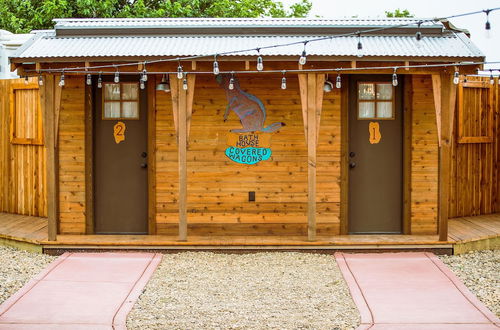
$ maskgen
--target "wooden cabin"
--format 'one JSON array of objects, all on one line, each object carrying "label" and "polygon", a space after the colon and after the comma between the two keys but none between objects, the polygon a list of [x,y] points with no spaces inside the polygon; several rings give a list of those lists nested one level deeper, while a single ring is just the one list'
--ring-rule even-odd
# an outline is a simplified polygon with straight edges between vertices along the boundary
[{"label": "wooden cabin", "polygon": [[[39,31],[11,58],[12,69],[34,78],[29,84],[2,84],[2,95],[10,95],[10,128],[7,112],[2,112],[0,211],[48,217],[48,239],[57,241],[67,235],[121,235],[144,234],[168,237],[189,242],[191,237],[267,236],[277,238],[300,237],[306,242],[339,235],[374,234],[439,235],[439,240],[447,240],[448,218],[500,212],[498,83],[463,75],[474,74],[486,57],[471,42],[467,33],[445,21],[428,22],[418,25],[415,19],[202,19],[59,19],[53,31]],[[39,110],[27,113],[19,97],[27,92],[40,94]],[[214,75],[214,60],[222,73]],[[255,69],[261,55],[263,70]],[[453,83],[457,71],[460,75],[460,84]],[[305,49],[306,63],[298,64]],[[322,37],[326,40],[301,42]],[[290,43],[294,45],[265,48]]]}]

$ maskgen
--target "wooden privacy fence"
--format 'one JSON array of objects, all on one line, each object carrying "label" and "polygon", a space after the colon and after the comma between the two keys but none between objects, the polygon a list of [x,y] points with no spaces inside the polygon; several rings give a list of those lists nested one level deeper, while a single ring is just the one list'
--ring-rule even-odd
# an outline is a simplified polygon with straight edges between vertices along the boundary
[{"label": "wooden privacy fence", "polygon": [[450,182],[451,186],[449,204],[449,218],[466,216],[470,216],[500,212],[500,206],[499,197],[500,193],[499,174],[500,148],[500,112],[498,96],[499,90],[498,77],[494,84],[490,84],[489,78],[481,77],[467,77],[467,82],[462,82],[458,87],[457,114],[455,122],[455,132],[452,143],[452,161]]},{"label": "wooden privacy fence", "polygon": [[5,212],[36,216],[46,216],[47,210],[46,200],[45,149],[43,143],[42,114],[40,105],[39,88],[36,77],[26,82],[24,79],[0,80],[0,208],[0,212]]}]

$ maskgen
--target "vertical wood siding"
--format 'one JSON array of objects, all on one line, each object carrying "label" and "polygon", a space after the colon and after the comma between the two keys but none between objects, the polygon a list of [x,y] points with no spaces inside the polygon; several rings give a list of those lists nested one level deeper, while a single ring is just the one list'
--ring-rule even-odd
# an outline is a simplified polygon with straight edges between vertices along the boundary
[{"label": "vertical wood siding", "polygon": [[66,84],[62,90],[58,140],[59,162],[59,199],[60,211],[59,232],[62,234],[85,234],[85,136],[84,132],[85,122],[85,86],[83,77],[67,77],[65,82]]},{"label": "vertical wood siding", "polygon": [[[16,144],[11,143],[10,132],[11,117],[10,113],[11,101],[10,94],[12,84],[24,84],[24,79],[16,79],[12,80],[0,80],[0,199],[0,212],[14,213],[35,216],[47,216],[45,177],[45,149],[44,145]],[[16,117],[18,130],[17,136],[30,137],[37,135],[34,130],[38,128],[36,123],[22,122],[28,118],[36,118],[36,116],[28,116],[29,111],[33,111],[39,100],[39,94],[37,90],[28,90],[24,93],[18,93],[15,108],[18,113]],[[37,79],[30,79],[30,84],[37,86]]]},{"label": "vertical wood siding", "polygon": [[[451,190],[449,206],[450,217],[472,216],[500,212],[499,192],[500,194],[499,173],[500,151],[500,124],[498,95],[499,87],[497,82],[490,88],[483,88],[463,87],[463,109],[464,117],[462,130],[466,136],[486,136],[488,132],[489,111],[493,111],[493,142],[483,143],[458,143],[456,133],[452,142],[452,149]],[[490,78],[467,77],[468,81],[483,81],[488,82]],[[458,118],[459,105],[457,103],[457,114],[455,122],[455,132],[458,132],[459,125]],[[494,93],[491,101],[490,93]]]},{"label": "vertical wood siding", "polygon": [[414,75],[412,82],[413,87],[412,106],[412,148],[411,171],[411,234],[437,234],[438,179],[438,143],[437,136],[436,119],[431,75]]}]

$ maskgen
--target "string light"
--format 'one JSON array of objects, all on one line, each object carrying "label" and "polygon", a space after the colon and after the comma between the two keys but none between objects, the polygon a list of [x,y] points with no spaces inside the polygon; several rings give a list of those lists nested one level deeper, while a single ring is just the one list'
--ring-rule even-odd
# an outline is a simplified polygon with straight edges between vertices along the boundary
[{"label": "string light", "polygon": [[283,90],[287,89],[287,83],[286,78],[285,76],[286,72],[284,69],[282,72],[283,77],[282,75],[281,84],[281,89]]},{"label": "string light", "polygon": [[231,75],[231,77],[229,81],[229,85],[228,86],[229,90],[233,90],[234,88],[234,72],[232,72]]},{"label": "string light", "polygon": [[214,56],[213,69],[213,73],[214,75],[218,75],[220,73],[218,61],[217,63],[217,55]]},{"label": "string light", "polygon": [[143,90],[145,89],[145,82],[142,77],[141,75],[140,82],[140,89]]},{"label": "string light", "polygon": [[487,38],[490,38],[491,36],[491,25],[489,19],[489,14],[491,11],[491,9],[487,9],[483,11],[486,15],[485,32]]},{"label": "string light", "polygon": [[102,88],[102,78],[101,73],[100,71],[98,78],[98,85],[97,83],[98,88]]},{"label": "string light", "polygon": [[143,63],[143,68],[141,80],[144,82],[145,82],[149,79],[148,78],[146,67],[146,62]]},{"label": "string light", "polygon": [[25,76],[24,84],[25,82],[26,86],[29,82],[29,76]]},{"label": "string light", "polygon": [[256,67],[258,71],[262,71],[264,68],[262,55],[261,57],[260,53],[260,49],[257,49],[258,55],[257,59],[257,63]]},{"label": "string light", "polygon": [[116,71],[114,77],[114,83],[119,83],[120,79],[119,77],[119,73],[120,72]]},{"label": "string light", "polygon": [[178,79],[182,79],[184,75],[182,66],[181,65],[180,60],[178,63],[177,73],[177,77]]},{"label": "string light", "polygon": [[187,76],[188,75],[184,74],[183,84],[182,86],[183,90],[188,90],[188,85]]},{"label": "string light", "polygon": [[39,86],[43,86],[44,84],[43,77],[40,73],[38,81],[39,85]]},{"label": "string light", "polygon": [[492,72],[491,68],[490,71],[490,81],[489,79],[490,85],[494,85],[495,82]]},{"label": "string light", "polygon": [[422,33],[421,33],[420,29],[422,22],[423,21],[419,21],[418,24],[418,31],[417,31],[415,36],[417,41],[421,41],[422,37]]},{"label": "string light", "polygon": [[342,85],[341,83],[341,79],[340,72],[337,74],[336,83],[336,88],[340,89]]},{"label": "string light", "polygon": [[326,79],[323,86],[323,91],[326,92],[331,92],[333,89],[333,84],[330,80],[329,82],[328,73],[326,76]]},{"label": "string light", "polygon": [[60,78],[59,85],[60,87],[64,87],[65,85],[65,78],[64,71],[63,71]]},{"label": "string light", "polygon": [[397,68],[394,68],[394,72],[392,76],[392,84],[395,88],[398,84],[398,82],[397,73],[396,75]]},{"label": "string light", "polygon": [[363,47],[361,41],[361,34],[359,31],[357,35],[358,36],[357,51],[357,57],[363,57]]},{"label": "string light", "polygon": [[458,84],[460,80],[459,76],[459,72],[457,68],[456,67],[454,74],[453,82],[456,86]]},{"label": "string light", "polygon": [[467,83],[468,82],[467,78],[467,75],[465,75],[464,78],[463,83]]},{"label": "string light", "polygon": [[87,74],[86,79],[86,83],[88,86],[92,85],[92,78],[91,74]]},{"label": "string light", "polygon": [[305,65],[307,61],[306,47],[307,43],[308,42],[304,42],[304,48],[301,55],[299,59],[299,64],[301,65]]}]

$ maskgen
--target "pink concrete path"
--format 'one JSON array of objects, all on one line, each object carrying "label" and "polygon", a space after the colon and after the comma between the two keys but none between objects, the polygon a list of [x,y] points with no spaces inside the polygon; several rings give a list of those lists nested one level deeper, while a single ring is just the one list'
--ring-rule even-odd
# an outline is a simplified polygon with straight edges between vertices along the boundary
[{"label": "pink concrete path", "polygon": [[56,329],[93,329],[97,330],[106,329],[126,329],[126,317],[149,279],[161,260],[161,254],[145,253],[65,253],[48,266],[45,270],[34,278],[0,306],[0,329],[35,329],[39,330]]},{"label": "pink concrete path", "polygon": [[433,329],[437,330],[458,329],[497,329],[500,324],[500,320],[483,305],[447,267],[432,253],[412,253],[355,254],[336,253],[335,257],[361,315],[361,324],[358,329],[384,330],[393,329]]}]

